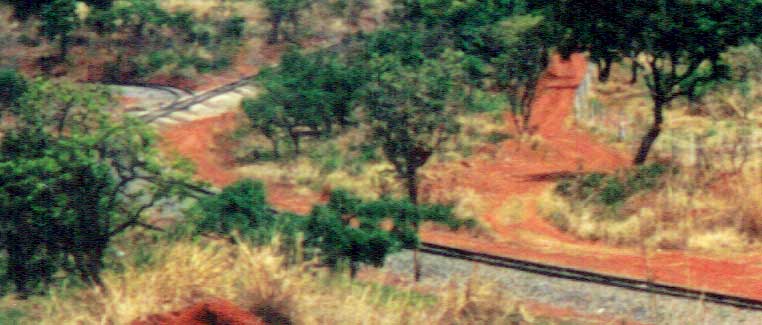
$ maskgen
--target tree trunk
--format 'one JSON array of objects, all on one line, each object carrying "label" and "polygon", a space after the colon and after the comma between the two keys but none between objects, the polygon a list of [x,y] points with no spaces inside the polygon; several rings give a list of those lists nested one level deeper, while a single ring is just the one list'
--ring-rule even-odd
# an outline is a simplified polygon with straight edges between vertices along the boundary
[{"label": "tree trunk", "polygon": [[601,67],[599,64],[599,81],[602,82],[607,82],[610,76],[611,68],[613,62],[613,58],[606,58],[603,60],[603,64]]},{"label": "tree trunk", "polygon": [[60,37],[60,47],[59,58],[61,62],[65,62],[67,55],[68,57],[69,47],[70,41],[68,36],[62,35]]},{"label": "tree trunk", "polygon": [[270,140],[272,144],[274,157],[277,159],[280,158],[280,154],[279,149],[278,142],[277,138],[273,137],[269,139]]},{"label": "tree trunk", "polygon": [[647,133],[643,138],[640,146],[635,156],[634,163],[636,165],[640,165],[644,164],[647,158],[651,148],[653,144],[656,140],[661,132],[661,126],[663,122],[663,110],[664,102],[660,100],[656,100],[653,109],[654,118],[654,122],[652,126]]},{"label": "tree trunk", "polygon": [[639,65],[640,64],[636,62],[638,61],[633,60],[631,68],[631,78],[629,82],[631,84],[635,84],[637,81]]},{"label": "tree trunk", "polygon": [[300,137],[298,133],[294,131],[290,131],[290,136],[292,140],[293,145],[294,145],[295,154],[297,157],[300,153]]},{"label": "tree trunk", "polygon": [[298,36],[300,31],[299,18],[298,11],[294,11],[288,14],[288,19],[292,26],[291,30],[284,35],[287,42],[296,43],[299,37]]},{"label": "tree trunk", "polygon": [[282,19],[282,15],[278,14],[273,16],[271,19],[271,30],[267,40],[268,45],[269,44],[274,44],[278,43],[278,41],[280,33],[280,28]]},{"label": "tree trunk", "polygon": [[359,265],[358,263],[354,261],[350,261],[349,263],[350,271],[350,277],[353,279],[355,279],[357,274],[359,270]]},{"label": "tree trunk", "polygon": [[416,247],[413,252],[413,265],[414,271],[413,269],[414,275],[414,280],[415,282],[419,282],[421,278],[421,270],[418,253],[419,253],[419,249]]},{"label": "tree trunk", "polygon": [[416,167],[411,163],[407,163],[405,175],[407,182],[407,187],[409,198],[412,203],[417,204],[418,202],[417,188],[417,184]]}]

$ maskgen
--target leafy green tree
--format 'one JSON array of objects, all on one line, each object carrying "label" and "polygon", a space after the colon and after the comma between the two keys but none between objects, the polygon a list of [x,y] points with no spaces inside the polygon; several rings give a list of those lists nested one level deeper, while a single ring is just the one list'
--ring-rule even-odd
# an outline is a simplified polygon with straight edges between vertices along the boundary
[{"label": "leafy green tree", "polygon": [[352,26],[357,27],[359,23],[359,19],[361,18],[362,12],[370,8],[371,4],[370,0],[334,0],[331,4],[333,8],[339,16],[344,17],[349,25]]},{"label": "leafy green tree", "polygon": [[534,15],[517,15],[503,20],[495,26],[494,34],[498,40],[501,47],[500,55],[492,59],[496,83],[501,90],[505,91],[511,105],[513,121],[517,130],[522,131],[529,131],[532,104],[539,80],[548,65],[550,53],[553,45],[550,41],[548,29],[542,16]]},{"label": "leafy green tree", "polygon": [[2,108],[9,108],[16,105],[19,98],[26,92],[27,86],[27,82],[25,78],[15,70],[11,69],[0,69],[0,116],[2,116]]},{"label": "leafy green tree", "polygon": [[0,145],[0,247],[8,256],[8,274],[15,285],[16,291],[25,296],[42,289],[53,281],[53,276],[60,270],[79,277],[84,283],[102,285],[99,274],[103,267],[103,257],[111,239],[134,226],[151,227],[142,220],[146,210],[169,198],[188,195],[191,188],[190,173],[182,164],[167,164],[158,156],[154,132],[139,121],[124,117],[113,117],[108,104],[113,102],[105,87],[76,85],[60,82],[36,80],[21,98],[15,111],[16,123],[7,130]]},{"label": "leafy green tree", "polygon": [[453,78],[460,66],[454,63],[461,54],[447,51],[440,60],[425,59],[419,66],[404,66],[398,56],[390,55],[378,58],[373,62],[375,76],[366,86],[363,102],[366,112],[367,124],[371,126],[372,133],[369,139],[382,147],[386,157],[394,166],[398,175],[406,180],[409,198],[417,203],[417,170],[427,162],[431,155],[441,148],[442,144],[460,129],[455,117],[458,113],[455,105],[450,105],[449,100],[454,92]]},{"label": "leafy green tree", "polygon": [[264,70],[258,79],[265,91],[255,99],[243,100],[242,106],[252,122],[252,126],[272,141],[274,151],[278,156],[278,142],[283,138],[289,139],[298,155],[300,148],[300,138],[306,135],[330,135],[335,124],[344,127],[350,124],[354,98],[358,89],[363,85],[364,73],[362,69],[350,67],[340,62],[335,55],[321,53],[305,55],[295,48],[291,48],[284,54],[278,67]]},{"label": "leafy green tree", "polygon": [[[19,19],[25,20],[31,16],[40,14],[43,10],[45,6],[51,4],[55,0],[3,0],[2,2],[10,4],[14,9],[14,16]],[[109,7],[113,1],[111,0],[87,0],[82,2],[99,9],[104,9]]]},{"label": "leafy green tree", "polygon": [[395,250],[399,249],[398,245],[389,234],[378,226],[373,227],[369,226],[358,228],[350,226],[336,210],[320,206],[313,209],[306,226],[306,244],[319,250],[320,256],[324,263],[335,268],[346,262],[349,266],[353,278],[359,268],[359,264],[364,263],[371,264],[375,266],[382,266],[386,255]]},{"label": "leafy green tree", "polygon": [[[281,42],[281,35],[287,41],[292,42],[296,40],[295,37],[299,31],[300,25],[300,17],[301,11],[309,7],[312,2],[305,0],[260,0],[269,13],[268,19],[271,25],[271,29],[267,39],[268,44],[275,44]],[[291,27],[290,31],[284,30],[283,23],[290,23]]]},{"label": "leafy green tree", "polygon": [[511,16],[527,14],[537,8],[524,1],[486,0],[477,1],[475,0],[461,1],[394,0],[391,14],[392,20],[400,25],[414,25],[423,26],[429,34],[444,46],[460,50],[469,55],[477,56],[486,62],[500,54],[500,49],[493,34],[493,27],[500,21]]},{"label": "leafy green tree", "polygon": [[[420,222],[429,221],[446,224],[456,230],[465,223],[455,218],[451,208],[439,205],[417,205],[410,201],[387,198],[371,201],[363,201],[350,193],[340,189],[332,192],[328,202],[325,206],[319,206],[314,209],[306,226],[305,244],[318,248],[325,263],[334,267],[344,262],[348,263],[352,275],[356,274],[360,264],[368,264],[376,266],[382,266],[387,255],[402,249],[416,249],[415,254],[420,244],[417,231]],[[417,258],[415,258],[415,280],[420,279],[420,270]]]},{"label": "leafy green tree", "polygon": [[201,233],[209,232],[221,234],[228,234],[233,231],[237,231],[247,238],[261,244],[268,244],[273,235],[273,226],[276,218],[274,210],[267,205],[265,190],[262,183],[249,180],[242,180],[224,188],[220,194],[203,198],[199,201],[198,205],[201,211],[201,219],[197,220],[196,232]]},{"label": "leafy green tree", "polygon": [[[556,18],[567,31],[561,47],[564,51],[589,51],[614,61],[619,58],[642,58],[642,76],[646,83],[652,100],[653,124],[642,140],[633,160],[638,166],[645,162],[652,146],[660,134],[664,120],[663,111],[668,104],[680,97],[696,99],[697,91],[706,85],[729,77],[729,70],[721,59],[721,54],[733,46],[741,45],[746,40],[759,37],[762,27],[758,14],[762,7],[758,1],[750,0],[744,1],[661,0],[653,1],[559,1],[555,10],[561,17],[570,12],[587,12],[588,8],[600,6],[613,9],[604,15],[585,15],[584,24],[571,19]],[[629,35],[623,42],[621,35]],[[583,35],[578,40],[575,35]]]},{"label": "leafy green tree", "polygon": [[[131,30],[133,41],[137,45],[141,45],[149,34],[158,34],[162,26],[170,22],[170,14],[164,9],[159,4],[156,0],[124,0],[116,3],[112,8],[113,14],[111,17],[120,21],[119,29]],[[189,33],[189,30],[184,31]]]},{"label": "leafy green tree", "polygon": [[42,24],[41,31],[46,38],[51,41],[58,41],[59,45],[59,57],[62,61],[66,58],[71,42],[72,33],[77,29],[79,22],[76,12],[76,0],[54,0],[50,3],[45,5],[41,13]]}]

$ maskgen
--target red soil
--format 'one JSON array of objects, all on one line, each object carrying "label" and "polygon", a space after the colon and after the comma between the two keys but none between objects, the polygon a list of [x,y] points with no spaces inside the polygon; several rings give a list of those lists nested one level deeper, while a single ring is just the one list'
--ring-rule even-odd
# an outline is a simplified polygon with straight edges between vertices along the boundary
[{"label": "red soil", "polygon": [[146,320],[142,321],[134,321],[131,325],[215,325],[219,324],[230,325],[261,325],[265,324],[262,320],[250,313],[245,311],[228,301],[215,299],[205,302],[199,303],[176,312],[148,316]]},{"label": "red soil", "polygon": [[[162,131],[161,135],[163,139],[161,148],[165,152],[177,154],[193,162],[196,167],[196,178],[208,182],[217,187],[223,187],[236,181],[240,176],[234,171],[234,159],[230,149],[232,145],[227,136],[238,127],[241,120],[247,120],[240,114],[232,112],[217,116],[198,120],[170,127]],[[295,194],[295,186],[290,184],[270,183],[266,185],[269,203],[278,208],[284,209],[298,213],[308,213],[317,202],[318,198]]]}]

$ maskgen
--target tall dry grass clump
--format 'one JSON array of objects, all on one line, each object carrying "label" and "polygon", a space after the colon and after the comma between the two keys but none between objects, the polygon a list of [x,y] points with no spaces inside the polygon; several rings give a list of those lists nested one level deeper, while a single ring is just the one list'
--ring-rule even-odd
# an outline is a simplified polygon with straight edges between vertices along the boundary
[{"label": "tall dry grass clump", "polygon": [[464,288],[453,287],[436,296],[351,281],[347,277],[335,275],[306,263],[293,266],[285,266],[283,257],[270,247],[256,248],[245,244],[235,245],[228,242],[206,242],[180,241],[158,249],[152,262],[145,266],[125,265],[123,272],[108,272],[104,274],[105,292],[97,289],[54,291],[45,297],[33,298],[25,312],[27,316],[21,323],[36,324],[126,324],[152,314],[173,311],[207,299],[218,298],[226,299],[256,314],[265,320],[277,316],[297,324],[462,324],[533,323],[535,317],[485,284],[471,283]]},{"label": "tall dry grass clump", "polygon": [[651,248],[676,249],[687,249],[706,252],[722,253],[743,252],[762,247],[762,188],[762,175],[757,171],[726,173],[715,171],[698,171],[694,169],[688,169],[675,174],[666,174],[658,188],[634,195],[615,207],[605,206],[594,199],[586,200],[571,199],[551,190],[546,192],[539,201],[540,212],[559,228],[585,239],[600,240],[619,245],[634,245],[644,243]]}]

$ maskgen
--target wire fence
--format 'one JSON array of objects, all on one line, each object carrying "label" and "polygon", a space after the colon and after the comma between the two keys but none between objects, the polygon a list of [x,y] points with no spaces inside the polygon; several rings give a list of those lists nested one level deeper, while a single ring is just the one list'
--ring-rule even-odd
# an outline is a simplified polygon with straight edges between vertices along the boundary
[{"label": "wire fence", "polygon": [[[713,122],[712,127],[707,129],[692,128],[688,130],[674,129],[666,129],[660,136],[654,145],[653,152],[655,156],[672,160],[682,165],[721,169],[739,169],[751,163],[757,165],[762,169],[762,130],[750,121],[729,121]],[[628,114],[623,110],[608,110],[593,94],[594,78],[596,71],[595,65],[590,64],[587,72],[576,92],[574,104],[574,117],[577,124],[607,136],[614,142],[625,144],[629,150],[635,150],[641,138],[647,131],[651,124],[650,120]]]}]

